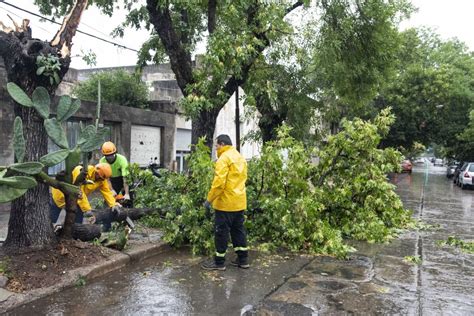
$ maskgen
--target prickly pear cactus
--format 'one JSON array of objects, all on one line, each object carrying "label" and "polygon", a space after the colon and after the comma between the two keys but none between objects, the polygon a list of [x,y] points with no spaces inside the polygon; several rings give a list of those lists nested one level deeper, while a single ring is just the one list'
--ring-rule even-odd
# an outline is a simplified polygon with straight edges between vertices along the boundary
[{"label": "prickly pear cactus", "polygon": [[[12,98],[21,105],[27,107],[33,107],[44,120],[44,126],[49,138],[62,149],[44,156],[40,158],[40,162],[23,162],[25,153],[25,141],[23,135],[23,127],[22,120],[18,117],[15,118],[14,125],[13,146],[15,156],[17,163],[7,166],[0,166],[0,203],[8,202],[17,198],[24,194],[27,190],[37,185],[37,183],[34,177],[42,173],[44,168],[56,165],[63,161],[67,162],[69,172],[80,163],[80,159],[81,153],[86,153],[96,149],[103,143],[106,131],[105,129],[98,129],[91,124],[82,130],[77,146],[74,148],[69,148],[66,134],[61,124],[75,114],[80,107],[80,100],[73,100],[68,96],[62,96],[59,101],[57,109],[57,116],[50,119],[50,110],[51,100],[48,91],[43,87],[36,88],[32,94],[31,99],[16,83],[7,83],[7,90]],[[69,184],[71,177],[67,177]]]}]

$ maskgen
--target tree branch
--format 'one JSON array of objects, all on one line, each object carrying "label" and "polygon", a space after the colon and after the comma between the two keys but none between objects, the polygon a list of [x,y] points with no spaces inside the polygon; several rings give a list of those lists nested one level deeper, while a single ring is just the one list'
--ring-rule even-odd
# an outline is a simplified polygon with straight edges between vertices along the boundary
[{"label": "tree branch", "polygon": [[46,173],[42,171],[42,172],[36,175],[35,176],[36,179],[45,183],[55,188],[60,190],[64,193],[74,194],[75,195],[79,195],[80,191],[80,188],[71,184],[65,182],[59,181],[53,178],[49,177]]},{"label": "tree branch", "polygon": [[72,45],[72,40],[75,34],[79,24],[81,16],[87,5],[88,0],[76,0],[75,4],[69,14],[64,18],[63,23],[53,39],[50,43],[52,47],[57,47],[60,51],[63,58],[70,56],[71,49]]},{"label": "tree branch", "polygon": [[187,95],[186,90],[187,85],[194,83],[194,80],[192,72],[192,62],[190,53],[185,48],[180,37],[176,32],[174,28],[168,5],[158,4],[156,0],[147,0],[147,9],[149,13],[150,21],[153,25],[161,40],[166,52],[170,59],[171,67],[176,76],[177,83],[184,95]]}]

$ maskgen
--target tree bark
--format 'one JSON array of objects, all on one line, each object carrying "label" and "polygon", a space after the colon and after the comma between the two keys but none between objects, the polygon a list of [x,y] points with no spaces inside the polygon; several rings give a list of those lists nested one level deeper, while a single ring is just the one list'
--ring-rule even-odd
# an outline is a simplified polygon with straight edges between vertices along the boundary
[{"label": "tree bark", "polygon": [[[10,248],[39,247],[53,244],[56,240],[55,236],[53,232],[49,212],[49,190],[46,184],[40,183],[35,188],[28,190],[26,194],[12,202],[7,237],[3,247]],[[41,120],[33,109],[16,106],[15,113],[23,118],[24,133],[26,144],[25,161],[39,161],[39,158],[47,153],[47,137]]]}]

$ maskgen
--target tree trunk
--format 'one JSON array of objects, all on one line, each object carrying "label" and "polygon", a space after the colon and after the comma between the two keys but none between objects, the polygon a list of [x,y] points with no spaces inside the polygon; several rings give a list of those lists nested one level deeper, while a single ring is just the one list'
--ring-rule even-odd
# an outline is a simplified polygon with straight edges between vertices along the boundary
[{"label": "tree trunk", "polygon": [[212,149],[214,135],[217,117],[220,111],[224,105],[220,105],[222,106],[217,106],[212,109],[208,110],[203,110],[199,113],[198,117],[192,120],[192,144],[197,144],[200,137],[205,137],[205,145]]},{"label": "tree trunk", "polygon": [[[37,75],[37,57],[42,54],[46,56],[50,55],[58,58],[60,65],[57,75],[60,81],[69,69],[72,40],[80,20],[83,11],[87,5],[88,0],[77,0],[73,6],[70,13],[63,21],[62,26],[51,43],[32,38],[32,32],[29,26],[29,20],[24,19],[21,26],[15,25],[15,29],[6,28],[2,22],[0,26],[0,56],[3,57],[8,80],[17,84],[31,97],[34,90],[39,86],[45,87],[52,98],[60,82],[55,81],[51,82],[51,78],[43,75]],[[10,215],[8,233],[4,246],[11,249],[27,247],[35,247],[39,248],[53,244],[56,240],[49,214],[50,210],[49,201],[49,187],[45,184],[39,183],[37,187],[29,190],[21,197],[13,201]],[[15,104],[15,113],[23,120],[23,130],[26,148],[25,155],[25,161],[39,161],[40,157],[47,154],[48,137],[43,124],[43,120],[38,115],[35,109],[25,107]]]},{"label": "tree trunk", "polygon": [[[36,187],[27,191],[26,194],[12,202],[9,224],[8,234],[4,246],[8,248],[35,247],[52,244],[56,240],[53,231],[49,214],[49,193],[47,185],[40,183]],[[24,133],[26,144],[25,161],[39,161],[39,158],[47,153],[47,136],[42,123],[44,121],[38,117],[35,110],[28,108],[20,107],[16,107],[15,112],[23,119]]]}]

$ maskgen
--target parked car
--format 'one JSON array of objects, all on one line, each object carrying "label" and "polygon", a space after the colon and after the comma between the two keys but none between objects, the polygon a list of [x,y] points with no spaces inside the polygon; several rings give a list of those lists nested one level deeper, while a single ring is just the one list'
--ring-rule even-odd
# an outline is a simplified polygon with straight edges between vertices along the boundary
[{"label": "parked car", "polygon": [[458,185],[459,175],[460,171],[468,164],[464,162],[460,162],[460,163],[456,168],[453,175],[453,183],[457,185]]},{"label": "parked car", "polygon": [[458,176],[457,185],[463,189],[465,189],[469,186],[471,186],[474,184],[473,180],[474,174],[474,162],[468,162],[470,163],[465,163],[462,168],[461,168]]},{"label": "parked car", "polygon": [[402,172],[404,172],[411,173],[412,171],[412,162],[411,164],[410,160],[405,159],[407,160],[403,160],[401,164]]},{"label": "parked car", "polygon": [[460,167],[460,164],[456,162],[450,164],[449,163],[447,167],[446,174],[447,178],[451,178],[453,177],[455,173],[457,168]]},{"label": "parked car", "polygon": [[434,162],[433,161],[434,166],[443,166],[443,160],[438,158],[439,159],[435,159]]}]

